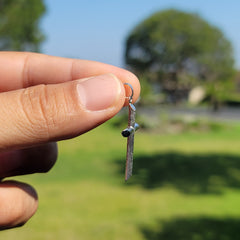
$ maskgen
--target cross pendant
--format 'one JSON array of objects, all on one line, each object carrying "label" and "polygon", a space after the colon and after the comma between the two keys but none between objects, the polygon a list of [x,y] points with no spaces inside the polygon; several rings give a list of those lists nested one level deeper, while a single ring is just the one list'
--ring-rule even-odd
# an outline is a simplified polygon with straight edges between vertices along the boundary
[{"label": "cross pendant", "polygon": [[129,99],[129,106],[128,123],[128,127],[122,131],[122,136],[128,138],[127,141],[127,151],[126,158],[125,177],[125,181],[127,181],[132,175],[133,163],[133,159],[134,141],[134,136],[135,132],[139,127],[139,126],[135,121],[135,117],[136,109],[134,105],[132,103],[133,89],[131,85],[127,84],[132,90],[132,94],[130,98]]}]

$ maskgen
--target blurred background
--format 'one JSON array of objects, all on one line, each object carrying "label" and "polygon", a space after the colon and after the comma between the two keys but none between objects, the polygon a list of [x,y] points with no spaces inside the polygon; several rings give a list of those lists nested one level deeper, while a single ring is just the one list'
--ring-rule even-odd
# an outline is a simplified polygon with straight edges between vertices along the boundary
[{"label": "blurred background", "polygon": [[121,131],[127,125],[127,109],[123,109],[116,117],[94,130],[75,139],[59,142],[59,159],[54,169],[45,175],[39,174],[16,178],[34,184],[39,194],[39,210],[30,222],[21,228],[0,233],[2,240],[16,239],[33,240],[52,239],[86,239],[177,240],[239,239],[240,211],[240,153],[239,149],[240,127],[239,121],[240,113],[240,20],[239,16],[240,2],[236,0],[207,1],[149,0],[96,1],[0,0],[0,51],[10,50],[40,52],[51,55],[100,61],[130,70],[139,77],[142,87],[141,97],[137,104],[137,120],[142,128],[136,133],[133,175],[126,184],[124,178],[126,139],[121,137]]}]

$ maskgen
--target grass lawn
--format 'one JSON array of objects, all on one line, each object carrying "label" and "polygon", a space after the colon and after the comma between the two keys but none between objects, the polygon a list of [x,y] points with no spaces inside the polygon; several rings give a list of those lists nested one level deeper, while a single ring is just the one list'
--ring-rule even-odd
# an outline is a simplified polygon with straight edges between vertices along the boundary
[{"label": "grass lawn", "polygon": [[134,173],[129,182],[124,183],[124,175],[126,140],[120,136],[121,129],[116,129],[107,123],[102,126],[76,139],[59,143],[59,159],[55,167],[47,174],[40,174],[16,178],[25,181],[35,186],[39,194],[39,210],[29,223],[20,228],[1,232],[0,239],[9,240],[50,240],[55,239],[62,240],[89,239],[108,240],[155,240],[159,239],[170,240],[213,240],[240,239],[240,127],[236,126],[213,132],[168,134],[162,135],[138,131],[136,135],[135,150]]}]

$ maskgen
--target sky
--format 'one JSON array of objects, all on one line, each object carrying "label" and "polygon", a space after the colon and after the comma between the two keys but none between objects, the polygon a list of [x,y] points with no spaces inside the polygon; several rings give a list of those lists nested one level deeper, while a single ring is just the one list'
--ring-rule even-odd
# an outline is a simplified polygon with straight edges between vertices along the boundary
[{"label": "sky", "polygon": [[46,39],[42,46],[42,52],[51,55],[65,57],[70,57],[98,61],[114,65],[120,67],[124,67],[124,44],[128,35],[134,27],[155,12],[173,8],[192,13],[197,13],[203,18],[211,24],[221,29],[225,35],[231,42],[233,46],[236,63],[236,67],[240,69],[240,0],[117,0],[45,0],[47,11],[41,22],[41,26],[42,30],[46,36]]}]

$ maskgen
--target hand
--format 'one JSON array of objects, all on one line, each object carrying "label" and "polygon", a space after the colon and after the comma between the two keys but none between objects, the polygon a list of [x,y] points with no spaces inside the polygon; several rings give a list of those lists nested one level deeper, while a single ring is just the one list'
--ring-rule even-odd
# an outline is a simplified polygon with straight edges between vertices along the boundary
[{"label": "hand", "polygon": [[[101,63],[91,61],[68,59],[48,56],[40,54],[8,52],[1,52],[0,57],[0,110],[1,114],[0,121],[0,178],[39,172],[47,172],[55,163],[57,156],[57,147],[55,141],[71,138],[82,134],[92,129],[114,116],[127,102],[125,96],[131,93],[125,93],[123,82],[130,83],[134,89],[133,102],[139,97],[140,89],[139,83],[136,77],[128,71]],[[22,225],[34,214],[37,208],[37,193],[30,185],[14,181],[0,181],[0,228],[5,229]]]}]

